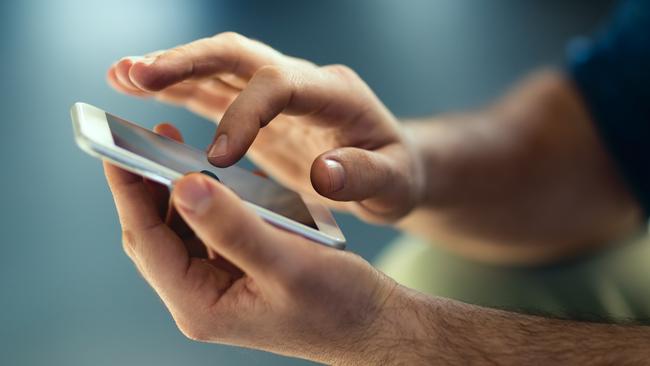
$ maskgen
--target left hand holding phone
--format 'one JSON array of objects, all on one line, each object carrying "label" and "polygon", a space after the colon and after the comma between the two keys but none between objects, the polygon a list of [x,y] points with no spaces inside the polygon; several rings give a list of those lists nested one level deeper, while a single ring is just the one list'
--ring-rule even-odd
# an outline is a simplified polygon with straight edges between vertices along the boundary
[{"label": "left hand holding phone", "polygon": [[[105,173],[114,198],[123,232],[124,249],[143,276],[155,290],[169,310],[181,331],[191,339],[250,347],[330,363],[353,359],[378,330],[385,305],[398,285],[380,273],[361,258],[348,252],[332,250],[269,224],[247,208],[239,198],[225,186],[202,174],[191,174],[175,182],[171,198],[166,188],[105,162]],[[181,141],[180,133],[170,124],[156,126],[156,132]]]}]

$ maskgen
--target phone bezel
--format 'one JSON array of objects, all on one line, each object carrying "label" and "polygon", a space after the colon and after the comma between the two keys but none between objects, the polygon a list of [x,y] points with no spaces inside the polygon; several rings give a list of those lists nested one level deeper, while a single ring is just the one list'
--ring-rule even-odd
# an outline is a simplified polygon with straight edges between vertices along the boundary
[{"label": "phone bezel", "polygon": [[[105,111],[88,104],[79,102],[72,105],[71,112],[75,140],[79,147],[91,155],[110,162],[125,169],[172,188],[175,180],[181,178],[184,174],[169,168],[115,145],[107,119]],[[304,202],[316,225],[318,230],[312,228],[250,202],[242,200],[264,219],[272,224],[293,232],[320,243],[339,249],[345,249],[345,239],[332,214],[329,209],[314,199],[303,194],[299,194]]]}]

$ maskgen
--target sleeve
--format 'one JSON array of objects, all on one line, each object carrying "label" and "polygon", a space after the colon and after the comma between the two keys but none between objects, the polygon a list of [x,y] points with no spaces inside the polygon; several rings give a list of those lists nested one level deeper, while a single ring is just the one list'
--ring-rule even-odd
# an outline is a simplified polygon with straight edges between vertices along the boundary
[{"label": "sleeve", "polygon": [[609,24],[592,39],[578,38],[569,43],[568,52],[568,71],[591,113],[599,133],[611,155],[614,159],[627,183],[642,205],[647,220],[650,210],[650,129],[650,0],[629,0],[620,3]]}]

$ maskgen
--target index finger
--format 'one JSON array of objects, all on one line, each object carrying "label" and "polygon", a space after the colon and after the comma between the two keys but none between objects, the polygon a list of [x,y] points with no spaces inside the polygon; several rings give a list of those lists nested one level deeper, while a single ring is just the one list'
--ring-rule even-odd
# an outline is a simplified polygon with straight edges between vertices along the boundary
[{"label": "index finger", "polygon": [[227,273],[202,259],[190,257],[184,242],[162,221],[141,177],[105,162],[104,165],[107,179],[114,197],[123,230],[123,239],[126,249],[131,252],[131,257],[145,278],[159,295],[175,316],[186,314],[188,309],[192,311],[202,308],[204,303],[214,303],[214,298],[219,296],[230,281]]},{"label": "index finger", "polygon": [[[377,113],[387,113],[370,90],[352,70],[342,65],[332,65],[318,68],[308,67],[265,66],[255,73],[248,85],[229,106],[219,124],[216,136],[208,153],[209,161],[216,166],[223,167],[230,166],[243,157],[254,141],[259,131],[281,113],[297,116],[311,115],[313,123],[325,123],[332,127],[350,126]],[[340,134],[341,141],[348,136],[367,136],[366,132],[361,134]],[[376,116],[377,120],[383,116]]]}]

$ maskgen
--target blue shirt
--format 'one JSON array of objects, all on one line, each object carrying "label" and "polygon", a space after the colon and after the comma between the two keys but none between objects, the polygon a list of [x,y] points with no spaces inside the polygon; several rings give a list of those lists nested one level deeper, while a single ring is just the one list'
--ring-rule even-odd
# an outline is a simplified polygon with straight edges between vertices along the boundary
[{"label": "blue shirt", "polygon": [[575,84],[582,95],[592,115],[598,131],[611,155],[617,163],[623,176],[645,210],[646,218],[650,210],[650,19],[650,0],[628,0],[621,2],[608,25],[592,39],[580,38],[570,42],[568,50],[569,72]]}]

